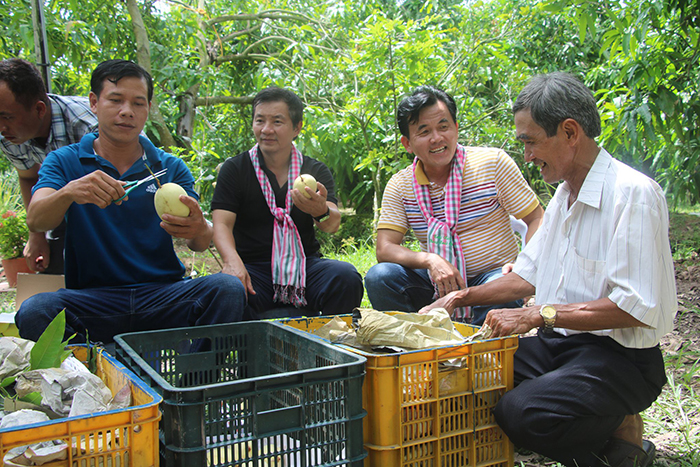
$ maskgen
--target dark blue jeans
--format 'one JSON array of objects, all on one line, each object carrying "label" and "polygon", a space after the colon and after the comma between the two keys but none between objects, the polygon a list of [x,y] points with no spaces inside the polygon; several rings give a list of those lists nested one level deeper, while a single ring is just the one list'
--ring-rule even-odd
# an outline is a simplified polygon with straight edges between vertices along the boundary
[{"label": "dark blue jeans", "polygon": [[[383,262],[371,267],[365,277],[365,284],[369,299],[374,309],[382,311],[393,311],[416,312],[434,301],[434,288],[427,269],[411,269],[395,263]],[[478,325],[482,324],[489,310],[503,308],[518,308],[522,306],[522,299],[504,304],[472,307],[473,318],[471,324]],[[479,275],[468,281],[468,287],[476,286],[494,280],[502,275],[501,268]]]},{"label": "dark blue jeans", "polygon": [[[307,303],[300,315],[316,315],[320,312],[324,315],[349,314],[361,304],[364,291],[361,277],[353,265],[346,262],[316,257],[308,257],[306,265],[306,290],[305,295]],[[256,319],[256,314],[272,309],[291,306],[272,301],[274,293],[272,281],[271,264],[267,262],[255,262],[244,264],[250,276],[256,295],[248,295],[248,307],[246,311],[246,319]]]},{"label": "dark blue jeans", "polygon": [[113,287],[86,289],[61,289],[55,292],[37,294],[24,301],[16,315],[15,320],[21,337],[36,341],[48,325],[62,309],[66,308],[66,337],[77,334],[71,343],[81,343],[86,341],[110,343],[116,334],[171,328],[224,323],[241,321],[246,304],[245,291],[240,280],[233,276],[220,273],[199,278],[182,280],[174,283],[150,284],[131,288],[123,287]]}]

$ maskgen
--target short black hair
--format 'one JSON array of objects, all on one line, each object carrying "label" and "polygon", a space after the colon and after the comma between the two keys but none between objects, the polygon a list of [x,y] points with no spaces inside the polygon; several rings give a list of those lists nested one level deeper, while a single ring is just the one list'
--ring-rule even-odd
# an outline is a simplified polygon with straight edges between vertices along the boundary
[{"label": "short black hair", "polygon": [[92,92],[99,97],[104,87],[105,78],[115,84],[121,79],[125,77],[135,77],[143,79],[146,81],[148,93],[148,102],[150,103],[152,99],[154,90],[152,77],[143,67],[131,61],[118,59],[103,61],[95,69],[92,74],[90,83]]},{"label": "short black hair", "polygon": [[415,89],[411,95],[403,99],[399,105],[397,111],[397,124],[402,135],[409,138],[409,125],[418,121],[419,115],[422,109],[436,104],[438,100],[444,103],[447,107],[455,124],[457,122],[456,118],[457,108],[453,97],[446,92],[433,86],[425,85]]},{"label": "short black hair", "polygon": [[277,102],[281,101],[286,103],[289,111],[289,115],[293,125],[295,127],[303,120],[303,111],[304,105],[300,98],[292,91],[288,89],[272,86],[259,91],[254,98],[252,103],[253,113],[253,119],[255,116],[255,109],[259,104],[269,102]]},{"label": "short black hair", "polygon": [[0,81],[5,82],[9,89],[13,94],[17,102],[22,105],[28,110],[37,102],[40,100],[48,104],[48,98],[45,85],[39,71],[33,64],[23,59],[15,58],[0,61]]},{"label": "short black hair", "polygon": [[536,76],[523,88],[512,107],[513,114],[523,110],[530,110],[531,116],[534,122],[543,129],[548,137],[556,135],[560,123],[569,118],[578,122],[588,138],[595,138],[601,134],[601,122],[594,95],[591,90],[572,74],[563,72],[554,72],[549,74]]}]

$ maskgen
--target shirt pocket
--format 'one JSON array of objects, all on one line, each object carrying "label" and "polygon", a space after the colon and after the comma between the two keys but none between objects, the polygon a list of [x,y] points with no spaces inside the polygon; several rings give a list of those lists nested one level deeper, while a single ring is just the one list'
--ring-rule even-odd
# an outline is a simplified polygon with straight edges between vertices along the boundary
[{"label": "shirt pocket", "polygon": [[578,298],[582,301],[586,301],[598,299],[606,296],[608,292],[606,269],[606,261],[589,259],[582,256],[574,248],[575,267],[573,273],[578,277],[572,282],[580,286],[583,285],[585,290],[585,296]]}]

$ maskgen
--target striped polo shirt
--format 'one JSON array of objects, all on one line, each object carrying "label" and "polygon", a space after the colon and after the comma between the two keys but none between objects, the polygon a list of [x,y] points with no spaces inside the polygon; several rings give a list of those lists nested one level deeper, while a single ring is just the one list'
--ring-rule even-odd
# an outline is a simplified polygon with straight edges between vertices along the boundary
[{"label": "striped polo shirt", "polygon": [[[509,214],[520,219],[534,211],[539,204],[537,197],[527,183],[514,161],[502,150],[493,148],[465,147],[466,154],[462,185],[460,211],[457,231],[461,241],[467,265],[467,279],[471,279],[478,275],[495,269],[515,260],[519,250],[516,238],[510,226]],[[427,251],[427,223],[418,206],[412,183],[412,165],[393,175],[384,191],[378,229],[390,229],[404,234],[411,228],[419,241],[422,251]],[[430,185],[430,195],[435,217],[444,221],[445,188],[429,181],[419,161],[417,168],[418,183]]]}]

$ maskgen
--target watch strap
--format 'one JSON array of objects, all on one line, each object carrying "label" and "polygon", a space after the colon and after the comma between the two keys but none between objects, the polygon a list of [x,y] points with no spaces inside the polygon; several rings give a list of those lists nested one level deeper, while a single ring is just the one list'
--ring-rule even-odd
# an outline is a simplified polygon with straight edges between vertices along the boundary
[{"label": "watch strap", "polygon": [[314,220],[318,222],[321,222],[330,216],[330,207],[327,207],[327,211],[323,214],[322,215],[317,217],[313,217]]},{"label": "watch strap", "polygon": [[[548,334],[552,333],[555,325],[557,313],[555,308],[550,305],[543,305],[540,309],[539,315],[542,316],[544,323],[543,331]],[[554,311],[554,316],[549,316],[544,312],[545,308],[550,309]]]}]

